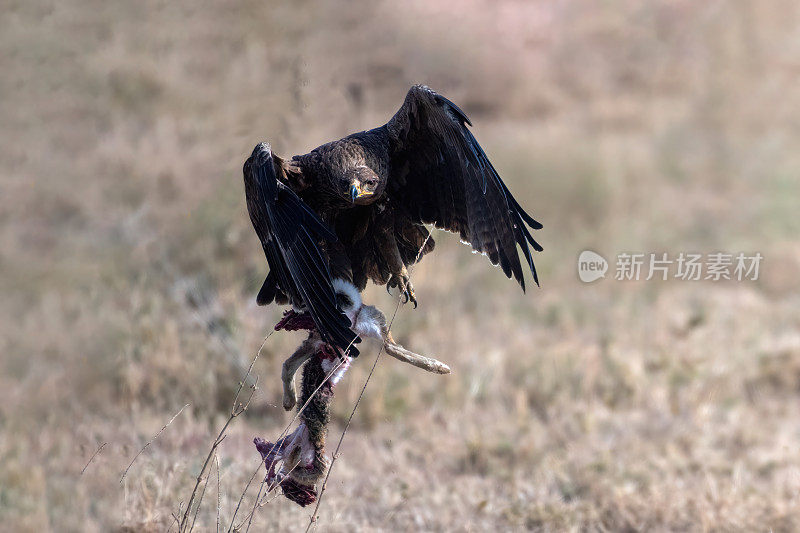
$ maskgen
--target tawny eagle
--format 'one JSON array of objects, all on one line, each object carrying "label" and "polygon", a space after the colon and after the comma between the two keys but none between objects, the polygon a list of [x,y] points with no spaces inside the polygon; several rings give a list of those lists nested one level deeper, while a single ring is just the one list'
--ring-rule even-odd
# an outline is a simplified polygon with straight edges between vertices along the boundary
[{"label": "tawny eagle", "polygon": [[538,279],[530,248],[541,251],[526,225],[535,230],[543,227],[517,203],[467,126],[472,124],[459,106],[427,87],[418,85],[410,89],[401,108],[385,125],[319,146],[309,153],[286,160],[273,154],[268,143],[258,144],[244,165],[245,191],[250,218],[263,247],[270,270],[257,296],[257,304],[288,303],[309,313],[323,341],[355,355],[359,352],[351,345],[359,340],[342,308],[347,302],[338,301],[332,279],[343,278],[362,292],[369,278],[376,284],[396,287],[417,306],[407,267],[435,248],[425,224],[459,234],[462,241],[487,257],[525,290],[523,267],[517,252],[518,245],[537,285]]}]

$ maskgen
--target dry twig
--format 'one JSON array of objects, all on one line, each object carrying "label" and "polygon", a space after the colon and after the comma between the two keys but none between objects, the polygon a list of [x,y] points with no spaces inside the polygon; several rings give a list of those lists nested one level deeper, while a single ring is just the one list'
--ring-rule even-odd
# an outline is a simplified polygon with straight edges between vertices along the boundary
[{"label": "dry twig", "polygon": [[217,533],[219,533],[220,517],[221,500],[220,481],[220,471],[219,458],[218,453],[215,457],[216,466],[217,474],[217,512],[216,529]]},{"label": "dry twig", "polygon": [[[244,403],[239,402],[239,398],[244,387],[244,384],[251,374],[253,366],[260,355],[263,348],[266,342],[274,332],[273,330],[264,338],[259,349],[253,358],[244,377],[240,382],[234,398],[229,417],[219,432],[212,444],[208,454],[199,473],[191,495],[186,508],[180,521],[178,531],[181,533],[192,530],[194,523],[189,525],[188,521],[190,512],[204,475],[209,465],[211,460],[216,454],[216,450],[225,438],[227,429],[236,418],[246,411],[256,392],[258,383],[258,377],[250,388],[251,390],[250,394]],[[201,501],[199,501],[197,507],[199,508]],[[206,476],[206,486],[207,484],[208,476]]]},{"label": "dry twig", "polygon": [[153,438],[148,441],[145,445],[134,457],[128,466],[123,473],[120,480],[120,484],[123,482],[128,472],[138,457],[144,452],[146,448],[150,446],[171,423],[182,413],[184,409],[190,405],[187,403],[157,432]]},{"label": "dry twig", "polygon": [[[189,527],[189,531],[193,530],[202,502],[205,493],[211,476],[211,471],[207,476],[201,492],[198,501],[192,520],[191,526]],[[215,452],[214,457],[216,458],[217,454]]]},{"label": "dry twig", "polygon": [[80,476],[84,475],[83,474],[94,459],[102,450],[107,444],[107,442],[103,442],[90,458],[86,464],[81,471]]}]

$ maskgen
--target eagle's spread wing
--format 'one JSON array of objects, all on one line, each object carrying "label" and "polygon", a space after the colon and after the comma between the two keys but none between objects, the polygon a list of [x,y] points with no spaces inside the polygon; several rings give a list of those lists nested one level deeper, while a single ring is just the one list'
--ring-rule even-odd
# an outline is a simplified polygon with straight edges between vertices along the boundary
[{"label": "eagle's spread wing", "polygon": [[270,146],[264,142],[256,146],[251,156],[245,163],[243,168],[247,205],[252,223],[260,240],[271,270],[270,275],[275,277],[279,288],[287,295],[295,305],[303,305],[310,313],[323,340],[344,350],[350,347],[350,355],[355,356],[358,352],[351,344],[360,340],[350,328],[350,321],[337,304],[327,261],[317,245],[318,238],[336,242],[337,237],[297,195],[292,189],[277,178]]},{"label": "eagle's spread wing", "polygon": [[440,228],[457,233],[477,251],[486,254],[493,264],[500,265],[507,277],[514,277],[525,290],[523,273],[516,246],[520,247],[537,284],[538,278],[528,244],[538,251],[543,249],[532,237],[526,225],[538,230],[543,226],[524,211],[503,182],[466,124],[472,124],[462,110],[449,100],[424,86],[415,86],[410,89],[401,108],[387,124],[392,154],[392,171],[388,187],[394,201],[402,204],[420,223],[431,223]]}]

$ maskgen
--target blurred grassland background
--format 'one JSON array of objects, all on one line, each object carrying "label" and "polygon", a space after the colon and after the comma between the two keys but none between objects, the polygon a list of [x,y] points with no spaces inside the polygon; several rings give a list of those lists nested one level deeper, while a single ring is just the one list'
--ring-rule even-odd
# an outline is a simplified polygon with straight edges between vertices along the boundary
[{"label": "blurred grassland background", "polygon": [[[164,531],[189,494],[213,438],[226,417],[239,379],[282,310],[253,302],[267,267],[246,211],[240,166],[256,142],[268,140],[278,154],[303,153],[324,142],[382,124],[396,111],[411,83],[426,83],[459,104],[475,123],[474,132],[516,197],[546,227],[536,235],[546,250],[536,257],[543,286],[526,294],[449,235],[437,233],[438,249],[413,271],[421,307],[400,309],[394,335],[411,348],[449,362],[454,374],[440,378],[382,357],[345,441],[320,510],[319,530],[695,530],[792,531],[800,528],[800,179],[800,5],[792,1],[598,1],[334,2],[56,2],[4,0],[0,11],[0,529],[19,531]],[[761,252],[765,258],[758,282],[619,282],[609,278],[587,286],[576,278],[576,256],[587,247],[612,259],[620,252]],[[261,382],[250,410],[236,421],[220,449],[220,513],[225,525],[258,460],[252,437],[275,438],[290,417],[280,407],[279,366],[303,336],[283,332],[269,339],[254,369]],[[330,442],[335,443],[378,349],[369,344],[336,391]],[[294,531],[307,525],[309,513],[280,497],[257,511],[254,529]],[[214,475],[197,519],[198,531],[216,529],[216,480]],[[186,403],[188,407],[135,462],[122,484],[119,476],[139,449]],[[391,314],[395,300],[373,286],[365,298]],[[101,444],[107,444],[81,475],[81,471]]]}]

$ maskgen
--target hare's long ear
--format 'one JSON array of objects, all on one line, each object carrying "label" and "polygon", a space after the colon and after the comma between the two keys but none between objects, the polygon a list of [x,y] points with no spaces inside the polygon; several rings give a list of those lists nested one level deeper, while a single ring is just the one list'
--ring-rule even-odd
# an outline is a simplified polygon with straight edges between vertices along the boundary
[{"label": "hare's long ear", "polygon": [[355,330],[362,338],[367,337],[378,338],[383,340],[386,353],[397,359],[432,373],[441,374],[449,374],[451,371],[448,365],[435,359],[411,352],[396,342],[393,338],[386,322],[385,316],[376,306],[364,305],[358,314]]},{"label": "hare's long ear", "polygon": [[309,180],[296,160],[285,160],[273,154],[273,162],[276,174],[279,179],[291,187],[296,193],[306,189],[311,185]]},{"label": "hare's long ear", "polygon": [[387,354],[397,359],[432,373],[441,374],[449,374],[451,371],[449,366],[439,360],[414,353],[395,342],[390,332],[386,332],[384,339],[384,347]]}]

